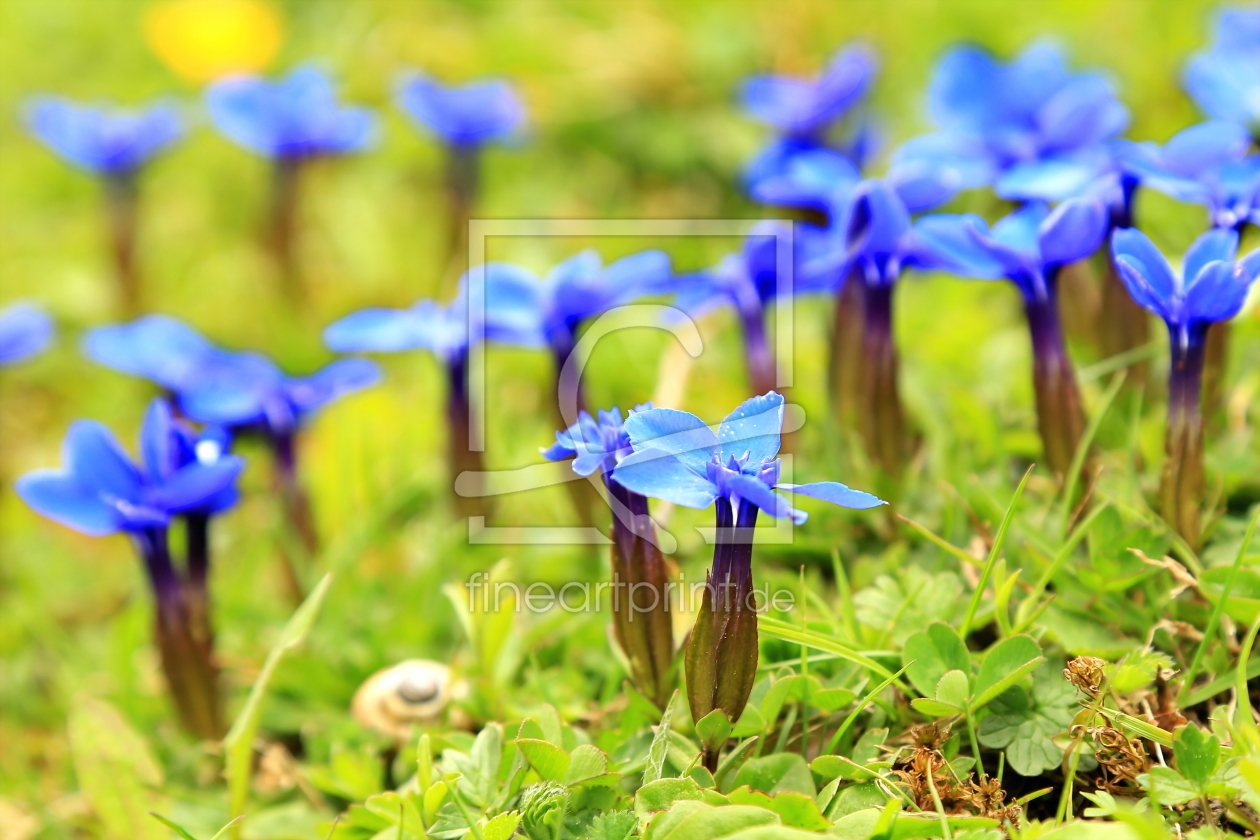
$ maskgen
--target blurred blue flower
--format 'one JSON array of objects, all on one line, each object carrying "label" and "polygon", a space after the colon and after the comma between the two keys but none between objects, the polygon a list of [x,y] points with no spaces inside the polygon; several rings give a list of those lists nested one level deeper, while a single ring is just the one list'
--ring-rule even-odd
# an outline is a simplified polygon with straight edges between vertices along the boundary
[{"label": "blurred blue flower", "polygon": [[456,298],[446,306],[431,300],[421,300],[409,309],[372,308],[353,313],[330,325],[324,332],[325,345],[337,352],[395,352],[412,349],[427,349],[448,363],[458,360],[466,354],[469,344],[469,287],[477,289],[485,305],[473,308],[483,312],[481,333],[490,341],[531,346],[542,345],[542,337],[533,308],[540,283],[536,277],[523,269],[507,264],[492,263],[474,268],[461,277]]},{"label": "blurred blue flower", "polygon": [[[562,431],[556,432],[556,441],[551,447],[540,450],[545,458],[550,461],[574,459],[572,467],[574,472],[585,477],[600,471],[610,473],[631,451],[631,444],[620,409],[614,406],[611,410],[599,410],[595,419],[585,410],[579,411],[577,423]],[[651,402],[636,406],[628,416],[654,409]]]},{"label": "blurred blue flower", "polygon": [[231,502],[234,484],[244,465],[239,457],[217,453],[213,458],[186,458],[168,406],[161,400],[152,403],[142,428],[140,442],[143,464],[134,464],[109,430],[97,422],[79,421],[72,426],[64,444],[64,471],[37,471],[19,478],[16,488],[19,495],[31,508],[51,519],[89,535],[100,536],[121,531],[136,532],[167,527],[172,515],[221,509]]},{"label": "blurred blue flower", "polygon": [[820,75],[812,79],[789,76],[771,75],[754,76],[746,81],[742,93],[743,107],[754,117],[772,126],[781,133],[790,137],[818,140],[832,124],[844,116],[868,91],[877,70],[874,55],[865,46],[855,45],[841,50],[833,57]]},{"label": "blurred blue flower", "polygon": [[1260,127],[1260,10],[1253,7],[1224,8],[1217,17],[1214,42],[1210,49],[1192,56],[1186,67],[1183,79],[1186,90],[1203,112],[1215,119],[1233,122],[1254,131]]},{"label": "blurred blue flower", "polygon": [[445,86],[423,74],[411,73],[404,76],[398,87],[397,101],[402,110],[421,127],[431,132],[451,146],[470,147],[507,140],[520,133],[525,123],[525,108],[513,87],[508,82],[495,80],[481,81],[458,86]]},{"label": "blurred blue flower", "polygon": [[745,501],[775,518],[789,516],[799,525],[808,515],[794,508],[774,490],[783,490],[855,509],[867,509],[886,503],[872,495],[832,481],[798,485],[779,483],[780,463],[778,457],[783,416],[783,397],[773,391],[746,401],[723,420],[716,434],[694,414],[671,409],[654,409],[630,415],[625,424],[634,452],[622,459],[613,472],[613,479],[632,492],[693,508],[706,509],[719,498],[727,498],[734,508],[736,500]]},{"label": "blurred blue flower", "polygon": [[[485,301],[487,323],[494,321],[522,326],[532,323],[538,337],[558,353],[567,353],[575,343],[578,328],[584,321],[644,296],[669,293],[672,276],[669,258],[664,252],[653,250],[641,252],[605,265],[598,252],[587,250],[555,266],[542,281],[531,284],[512,284],[513,294],[493,297],[487,294]],[[521,339],[529,337],[522,330]]]},{"label": "blurred blue flower", "polygon": [[1212,121],[1187,128],[1175,135],[1162,147],[1149,143],[1129,145],[1123,157],[1124,168],[1143,184],[1180,200],[1200,204],[1207,207],[1212,226],[1236,229],[1260,216],[1260,156],[1248,155],[1252,139],[1244,126],[1224,121]]},{"label": "blurred blue flower", "polygon": [[25,121],[30,132],[60,157],[78,167],[98,175],[123,176],[132,173],[152,157],[179,139],[184,133],[184,123],[177,108],[168,103],[159,103],[140,110],[127,110],[79,104],[66,99],[50,97],[36,97],[25,107]]},{"label": "blurred blue flower", "polygon": [[845,156],[832,150],[814,147],[802,147],[791,151],[784,149],[772,159],[764,160],[750,171],[748,177],[748,192],[754,200],[765,204],[812,211],[834,221],[839,216],[848,202],[853,190],[863,180],[858,167]]},{"label": "blurred blue flower", "polygon": [[1232,318],[1241,310],[1252,283],[1260,272],[1260,249],[1235,262],[1239,238],[1238,232],[1227,229],[1214,229],[1200,236],[1185,254],[1182,272],[1178,275],[1148,237],[1136,228],[1118,230],[1113,237],[1113,253],[1122,278],[1134,299],[1142,306],[1165,320],[1176,342],[1181,345],[1201,340],[1208,324]]},{"label": "blurred blue flower", "polygon": [[337,101],[333,84],[329,76],[318,68],[307,66],[295,70],[279,81],[272,82],[253,76],[230,77],[211,85],[206,94],[207,107],[219,130],[245,148],[268,158],[290,159],[329,154],[342,154],[362,150],[374,141],[377,129],[376,116],[368,109],[342,105]]},{"label": "blurred blue flower", "polygon": [[1031,203],[999,221],[990,229],[983,219],[974,215],[937,215],[921,219],[915,228],[920,245],[938,266],[953,273],[983,279],[1008,279],[1015,283],[1028,303],[1052,300],[1054,275],[1059,267],[1089,256],[1099,247],[1107,231],[1108,215],[1105,205],[1095,197],[1064,201],[1053,210],[1043,203]]},{"label": "blurred blue flower", "polygon": [[968,45],[951,50],[940,60],[929,89],[929,111],[940,132],[909,142],[899,151],[899,160],[953,161],[968,177],[969,185],[977,185],[986,173],[992,179],[1019,163],[1073,155],[1115,137],[1128,125],[1128,110],[1120,103],[1110,82],[1097,73],[1070,73],[1057,46],[1039,41],[1009,63],[998,62],[989,52]]},{"label": "blurred blue flower", "polygon": [[51,319],[41,310],[28,304],[19,303],[0,311],[0,365],[12,364],[26,359],[43,351],[52,341],[54,329]]},{"label": "blurred blue flower", "polygon": [[102,327],[91,330],[84,338],[84,352],[98,363],[122,372],[148,379],[171,391],[178,391],[188,379],[192,370],[216,351],[213,344],[180,321],[163,315],[150,315],[125,324]]},{"label": "blurred blue flower", "polygon": [[182,412],[198,422],[238,429],[260,429],[275,435],[287,435],[296,429],[305,417],[340,396],[375,384],[379,379],[378,367],[364,359],[337,360],[310,377],[290,377],[260,354],[221,350],[180,321],[164,316],[148,316],[128,324],[99,328],[90,332],[85,339],[85,351],[94,361],[117,370],[146,378],[174,392]]}]

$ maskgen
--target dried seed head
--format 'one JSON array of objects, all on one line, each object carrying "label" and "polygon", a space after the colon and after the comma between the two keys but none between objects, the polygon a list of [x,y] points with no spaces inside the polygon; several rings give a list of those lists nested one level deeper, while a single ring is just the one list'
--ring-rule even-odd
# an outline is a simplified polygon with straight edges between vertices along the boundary
[{"label": "dried seed head", "polygon": [[1077,689],[1091,698],[1096,698],[1101,690],[1104,679],[1104,668],[1108,665],[1106,661],[1097,657],[1081,656],[1069,661],[1063,672],[1066,679],[1072,683]]}]

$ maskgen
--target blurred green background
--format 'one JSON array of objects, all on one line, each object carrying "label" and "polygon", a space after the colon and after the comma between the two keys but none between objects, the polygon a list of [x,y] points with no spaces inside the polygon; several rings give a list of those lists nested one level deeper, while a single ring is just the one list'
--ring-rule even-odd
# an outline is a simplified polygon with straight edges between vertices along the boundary
[{"label": "blurred green background", "polygon": [[[440,149],[412,129],[391,103],[395,77],[411,66],[455,82],[495,74],[519,84],[530,113],[530,134],[519,148],[488,151],[479,215],[490,218],[755,219],[763,212],[739,194],[738,173],[768,135],[739,112],[735,96],[743,76],[758,71],[813,73],[839,45],[859,37],[876,47],[882,67],[869,104],[891,146],[925,129],[924,91],[934,61],[947,45],[970,39],[1008,56],[1040,35],[1062,40],[1076,65],[1112,74],[1133,114],[1131,138],[1161,140],[1199,118],[1176,82],[1185,55],[1207,41],[1211,2],[1053,0],[1031,3],[906,0],[836,1],[300,0],[279,3],[287,30],[274,71],[312,60],[342,79],[345,99],[378,108],[384,125],[378,149],[315,166],[302,212],[302,255],[313,296],[304,312],[287,309],[260,243],[269,181],[265,164],[215,133],[198,109],[198,93],[163,67],[144,42],[141,0],[6,0],[0,4],[0,209],[0,305],[27,298],[53,312],[61,329],[55,350],[0,376],[0,803],[35,814],[56,835],[80,813],[64,732],[67,699],[82,690],[106,697],[153,739],[183,784],[205,782],[206,763],[187,757],[163,699],[149,638],[149,602],[138,563],[123,537],[91,540],[36,517],[10,491],[17,474],[59,463],[61,437],[73,418],[100,419],[131,447],[152,387],[88,363],[77,350],[82,330],[115,320],[99,184],[57,160],[22,131],[22,99],[36,92],[130,103],[171,95],[187,104],[195,124],[189,138],[144,172],[141,261],[152,309],[182,318],[222,345],[263,351],[296,374],[328,361],[319,333],[333,318],[366,305],[403,305],[438,290],[444,266]],[[589,579],[603,575],[603,552],[584,547],[469,546],[445,503],[441,371],[418,353],[384,359],[385,384],[332,406],[312,424],[302,444],[303,467],[338,580],[307,650],[283,667],[266,725],[282,731],[325,732],[341,727],[353,688],[372,671],[405,657],[459,655],[460,627],[439,586],[511,556],[521,580]],[[918,277],[903,282],[897,312],[906,400],[925,439],[903,510],[966,541],[965,516],[941,525],[952,487],[969,484],[1002,497],[1019,460],[1037,455],[1025,333],[1015,292],[1004,285]],[[275,502],[267,495],[269,459],[248,444],[247,498],[216,530],[215,590],[220,653],[236,698],[248,687],[288,610],[277,581]],[[574,712],[620,683],[606,653],[602,617],[569,615],[534,620],[523,636],[522,698],[541,695]],[[531,465],[552,436],[547,390],[549,360],[539,353],[495,349],[490,352],[487,460],[495,469]],[[803,299],[796,304],[794,398],[807,412],[797,480],[833,478],[863,487],[864,469],[827,423],[824,378],[829,302]],[[853,561],[856,584],[904,561],[904,547],[885,548],[881,523],[810,505],[815,516],[791,546],[771,546],[761,555],[769,567],[825,562],[833,545]],[[652,397],[671,340],[640,329],[601,343],[587,377],[592,405],[631,405]],[[1254,438],[1258,330],[1254,316],[1238,329],[1230,383],[1235,412],[1214,445],[1210,465],[1226,489],[1256,480]],[[681,406],[716,421],[747,395],[738,332],[727,313],[704,320],[705,351],[690,370]],[[737,245],[728,239],[494,241],[489,256],[542,269],[588,245],[612,257],[651,245],[671,251],[680,270],[704,267]],[[1178,254],[1201,229],[1202,212],[1145,196],[1138,211],[1155,240]],[[1124,465],[1160,462],[1161,404],[1155,399],[1103,437],[1141,447],[1116,457]],[[503,498],[496,524],[535,525],[570,521],[567,495],[555,487]],[[681,565],[696,574],[709,559],[692,527],[708,515],[673,511]],[[1082,366],[1099,360],[1082,344],[1073,350]],[[1085,376],[1086,401],[1096,401],[1100,382]],[[992,210],[984,197],[969,196],[964,205]],[[1131,479],[1149,490],[1155,472]]]}]

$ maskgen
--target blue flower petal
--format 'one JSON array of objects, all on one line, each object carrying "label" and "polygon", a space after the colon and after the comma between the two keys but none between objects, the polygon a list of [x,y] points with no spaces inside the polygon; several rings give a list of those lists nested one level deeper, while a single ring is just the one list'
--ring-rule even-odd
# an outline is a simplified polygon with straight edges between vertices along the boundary
[{"label": "blue flower petal", "polygon": [[1046,266],[1067,264],[1087,257],[1098,249],[1107,231],[1109,216],[1101,201],[1091,198],[1080,198],[1062,202],[1044,221],[1039,228],[1039,244],[1042,264]]},{"label": "blue flower petal", "polygon": [[156,508],[176,513],[199,509],[224,491],[230,489],[244,467],[244,461],[236,456],[229,455],[207,464],[194,462],[182,467],[162,483],[147,489],[145,496],[148,504]]},{"label": "blue flower petal", "polygon": [[155,399],[150,404],[142,425],[140,437],[140,447],[141,459],[150,481],[161,482],[178,470],[185,463],[181,456],[189,453],[181,452],[180,443],[169,404],[164,399]]},{"label": "blue flower petal", "polygon": [[923,268],[941,270],[962,276],[983,279],[997,279],[1005,276],[1006,264],[994,256],[985,236],[977,236],[976,231],[987,231],[987,227],[981,218],[972,214],[960,215],[938,214],[924,217],[915,223],[913,241],[913,262]]},{"label": "blue flower petal", "polygon": [[27,106],[25,116],[30,131],[46,145],[71,164],[96,174],[119,175],[132,172],[160,151],[175,142],[184,132],[183,122],[177,109],[170,104],[160,103],[140,111],[111,110],[78,104],[62,99],[39,96]]},{"label": "blue flower petal", "polygon": [[1251,141],[1250,135],[1244,127],[1235,123],[1220,121],[1209,121],[1183,130],[1175,135],[1165,144],[1160,153],[1161,163],[1175,173],[1194,177],[1207,170],[1241,158],[1247,154]]},{"label": "blue flower petal", "polygon": [[424,331],[425,321],[418,317],[414,310],[406,310],[374,308],[355,312],[335,322],[325,329],[323,337],[326,345],[335,352],[373,351],[380,352],[392,352],[429,346]]},{"label": "blue flower petal", "polygon": [[748,464],[755,466],[774,459],[779,451],[784,412],[784,398],[776,392],[771,391],[766,394],[748,399],[728,415],[720,424],[718,435],[722,460],[726,461],[730,457],[741,458],[748,453]]},{"label": "blue flower petal", "polygon": [[139,499],[142,482],[141,475],[111,432],[102,425],[93,421],[78,421],[72,425],[64,444],[64,458],[68,472],[83,486],[134,503]]},{"label": "blue flower petal", "polygon": [[853,509],[868,509],[888,504],[887,502],[869,493],[852,489],[840,483],[831,481],[803,484],[777,484],[776,489],[785,490],[792,493],[822,500],[843,507]]},{"label": "blue flower petal", "polygon": [[791,517],[796,524],[803,524],[807,518],[807,513],[792,508],[788,500],[774,492],[769,486],[758,477],[742,474],[729,476],[725,482],[727,491],[742,499],[751,503],[767,514],[775,518]]},{"label": "blue flower petal", "polygon": [[659,408],[632,414],[626,421],[625,428],[635,450],[649,446],[676,456],[690,470],[700,476],[706,475],[707,465],[719,448],[719,441],[710,428],[699,418],[690,413],[672,409]]},{"label": "blue flower petal", "polygon": [[0,364],[12,364],[30,357],[40,352],[48,346],[52,340],[54,329],[51,319],[39,309],[28,304],[17,304],[0,311]]},{"label": "blue flower petal", "polygon": [[[631,492],[691,508],[702,509],[709,507],[717,497],[717,489],[706,477],[699,475],[681,460],[681,456],[649,445],[627,455],[614,469],[613,479]],[[643,414],[664,410],[657,409]]]},{"label": "blue flower petal", "polygon": [[82,484],[72,476],[61,472],[44,470],[30,473],[19,478],[16,483],[16,492],[23,501],[39,514],[90,536],[103,536],[120,530],[121,522],[115,508],[104,501],[99,492]]},{"label": "blue flower petal", "polygon": [[1243,264],[1230,262],[1211,262],[1204,266],[1190,281],[1186,290],[1182,316],[1185,322],[1195,320],[1215,322],[1232,319],[1241,309],[1253,279]]},{"label": "blue flower petal", "polygon": [[1183,273],[1187,287],[1199,274],[1207,264],[1215,261],[1232,262],[1235,258],[1240,235],[1236,231],[1218,228],[1201,235],[1189,248],[1184,256]]},{"label": "blue flower petal", "polygon": [[902,236],[910,229],[911,221],[907,208],[890,183],[878,181],[866,181],[854,191],[846,235],[848,246],[851,252],[872,256],[891,254],[897,252]]},{"label": "blue flower petal", "polygon": [[98,328],[88,333],[84,341],[84,349],[88,356],[98,363],[122,372],[147,378],[169,389],[179,389],[192,371],[214,351],[213,345],[193,330],[175,319],[159,315],[150,315],[127,324]]},{"label": "blue flower petal", "polygon": [[1117,262],[1127,257],[1129,266],[1141,279],[1142,285],[1163,311],[1168,312],[1168,305],[1176,296],[1180,285],[1168,261],[1143,232],[1135,228],[1117,230],[1112,236],[1112,250]]},{"label": "blue flower petal", "polygon": [[289,398],[299,415],[307,414],[342,396],[377,384],[381,380],[380,370],[375,364],[364,359],[342,359],[331,363],[310,377],[289,381],[286,391]]},{"label": "blue flower petal", "polygon": [[521,131],[525,121],[525,109],[515,91],[508,83],[495,80],[476,82],[462,86],[444,86],[424,75],[413,73],[404,77],[398,86],[397,103],[411,119],[446,142],[456,146],[476,146],[490,142],[507,140]]}]

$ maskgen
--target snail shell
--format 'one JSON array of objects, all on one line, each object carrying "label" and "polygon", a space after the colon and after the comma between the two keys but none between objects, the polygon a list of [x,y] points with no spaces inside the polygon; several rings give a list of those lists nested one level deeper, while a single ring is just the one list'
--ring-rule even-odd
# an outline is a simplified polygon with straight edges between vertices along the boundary
[{"label": "snail shell", "polygon": [[352,713],[359,722],[400,739],[408,736],[413,724],[436,722],[454,694],[449,666],[430,660],[415,659],[404,661],[376,673],[363,683],[357,691],[352,702]]}]

